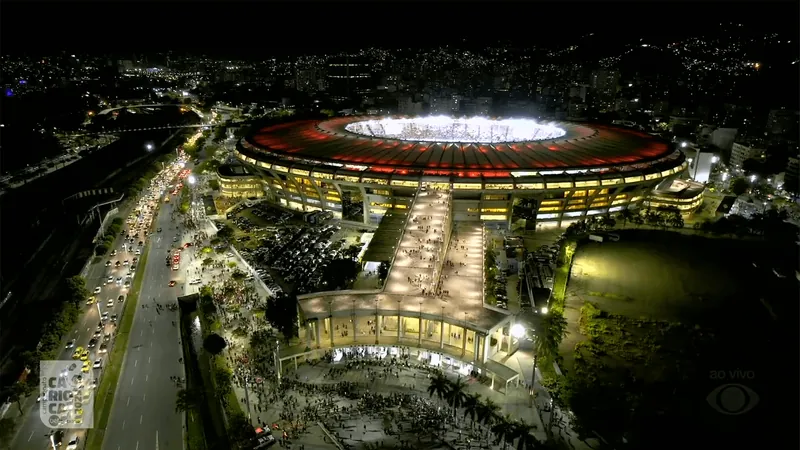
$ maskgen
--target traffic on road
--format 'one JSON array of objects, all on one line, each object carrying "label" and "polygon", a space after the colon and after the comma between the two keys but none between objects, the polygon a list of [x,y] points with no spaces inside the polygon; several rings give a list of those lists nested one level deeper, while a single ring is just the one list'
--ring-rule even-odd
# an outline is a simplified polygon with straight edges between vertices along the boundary
[{"label": "traffic on road", "polygon": [[[152,238],[153,222],[165,190],[185,167],[184,158],[179,158],[155,177],[147,190],[143,192],[127,217],[126,224],[109,254],[90,264],[85,274],[86,284],[90,294],[86,301],[85,310],[77,325],[65,338],[64,350],[56,357],[60,360],[73,359],[81,364],[81,373],[92,374],[84,389],[95,389],[102,379],[107,357],[111,352],[117,336],[117,327],[124,310],[125,303],[131,290],[143,248]],[[37,395],[36,402],[29,405],[15,434],[11,447],[17,449],[53,448],[58,441],[68,446],[85,439],[85,430],[73,428],[83,425],[86,408],[90,405],[66,409],[59,414],[59,423],[66,428],[58,432],[42,423],[37,406],[42,397]],[[81,391],[75,398],[84,398],[89,393]]]}]

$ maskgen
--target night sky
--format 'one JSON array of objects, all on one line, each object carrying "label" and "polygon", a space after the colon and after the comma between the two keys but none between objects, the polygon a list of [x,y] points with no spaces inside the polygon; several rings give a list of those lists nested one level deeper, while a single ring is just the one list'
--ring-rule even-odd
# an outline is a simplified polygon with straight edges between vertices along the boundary
[{"label": "night sky", "polygon": [[571,2],[401,2],[227,2],[124,2],[111,0],[107,2],[73,2],[3,1],[2,28],[3,53],[54,51],[140,52],[172,50],[200,51],[222,55],[255,57],[277,54],[315,53],[373,46],[400,47],[426,47],[447,44],[477,46],[503,39],[523,45],[567,43],[589,32],[596,32],[597,39],[628,40],[632,37],[670,38],[707,31],[723,20],[745,21],[751,30],[784,30],[797,36],[798,3],[793,1],[773,2]]}]

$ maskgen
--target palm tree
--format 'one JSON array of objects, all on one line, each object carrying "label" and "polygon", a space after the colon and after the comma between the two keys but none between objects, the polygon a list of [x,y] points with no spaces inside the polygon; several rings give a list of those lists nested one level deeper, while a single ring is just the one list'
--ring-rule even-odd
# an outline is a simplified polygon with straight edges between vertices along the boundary
[{"label": "palm tree", "polygon": [[474,426],[474,424],[478,410],[481,404],[481,396],[473,393],[465,394],[463,401],[464,415],[465,419],[468,415]]},{"label": "palm tree", "polygon": [[431,378],[427,391],[431,397],[437,397],[441,400],[445,398],[449,388],[449,382],[442,374],[438,374]]},{"label": "palm tree", "polygon": [[448,388],[445,394],[445,398],[453,409],[454,416],[458,408],[464,404],[466,393],[465,394],[466,382],[460,377],[454,382],[448,383]]},{"label": "palm tree", "polygon": [[531,450],[536,448],[539,443],[537,439],[530,433],[536,429],[533,426],[522,421],[513,422],[512,428],[513,438],[517,440],[517,450],[523,450],[527,449]]},{"label": "palm tree", "polygon": [[486,400],[479,403],[476,409],[476,414],[479,421],[483,424],[489,426],[491,425],[498,419],[500,410],[500,406],[495,403],[490,399],[486,399]]},{"label": "palm tree", "polygon": [[496,437],[498,442],[502,442],[501,448],[505,449],[508,440],[513,442],[515,429],[512,420],[509,416],[497,416],[491,430]]},{"label": "palm tree", "polygon": [[491,431],[491,427],[500,417],[500,407],[490,399],[486,399],[485,401],[479,403],[477,407],[476,414],[479,422],[487,428],[487,430]]}]

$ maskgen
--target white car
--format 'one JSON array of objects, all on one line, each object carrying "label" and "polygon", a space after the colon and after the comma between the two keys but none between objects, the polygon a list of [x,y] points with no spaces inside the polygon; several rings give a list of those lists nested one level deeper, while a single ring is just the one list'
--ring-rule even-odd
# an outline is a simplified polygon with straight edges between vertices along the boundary
[{"label": "white car", "polygon": [[93,292],[95,294],[99,294],[101,291],[102,290],[100,286],[99,286],[95,288]]},{"label": "white car", "polygon": [[114,304],[114,303],[113,299],[108,299],[107,304],[107,308],[113,308]]},{"label": "white car", "polygon": [[100,369],[102,366],[102,359],[98,359],[94,361],[93,368],[95,369]]},{"label": "white car", "polygon": [[72,438],[67,445],[66,450],[77,450],[79,439],[77,436],[73,436]]},{"label": "white car", "polygon": [[75,341],[73,340],[71,340],[66,343],[65,349],[70,349],[74,347],[75,343]]}]

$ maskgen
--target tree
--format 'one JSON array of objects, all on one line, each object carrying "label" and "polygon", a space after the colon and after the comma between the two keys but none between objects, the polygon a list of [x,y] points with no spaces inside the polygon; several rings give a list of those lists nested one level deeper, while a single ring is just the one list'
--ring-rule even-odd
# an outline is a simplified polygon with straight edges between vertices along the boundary
[{"label": "tree", "polygon": [[212,179],[213,180],[209,180],[208,184],[211,189],[217,191],[221,190],[220,189],[220,185],[219,181]]},{"label": "tree", "polygon": [[436,397],[442,400],[446,397],[449,387],[449,382],[442,374],[438,374],[430,379],[430,383],[427,389],[428,394],[432,397]]},{"label": "tree", "polygon": [[515,430],[512,419],[509,416],[497,417],[491,429],[492,432],[502,444],[501,447],[505,448],[508,441],[513,441],[515,434],[514,435]]},{"label": "tree", "polygon": [[546,358],[554,356],[558,354],[558,347],[567,333],[567,322],[563,315],[557,311],[550,311],[550,313],[544,316],[542,320],[542,328],[546,332],[536,341],[536,351],[538,356]]},{"label": "tree", "polygon": [[231,278],[235,281],[240,282],[244,280],[247,276],[243,271],[237,269],[231,274]]},{"label": "tree", "polygon": [[513,424],[512,429],[513,436],[517,441],[517,450],[534,449],[537,447],[538,441],[531,433],[535,430],[535,427],[522,421],[518,421]]},{"label": "tree", "polygon": [[489,399],[479,403],[476,413],[478,420],[485,425],[490,426],[498,419],[499,415],[500,407],[495,403]]},{"label": "tree", "polygon": [[194,410],[198,407],[199,399],[199,393],[194,390],[185,389],[181,389],[176,392],[176,402],[175,411],[179,413]]},{"label": "tree", "polygon": [[217,232],[216,236],[226,241],[231,239],[234,235],[234,230],[230,227],[228,226],[224,226]]},{"label": "tree", "polygon": [[229,417],[229,436],[233,444],[238,448],[251,448],[256,435],[255,430],[248,419],[240,412]]},{"label": "tree", "polygon": [[298,318],[297,303],[296,297],[284,292],[279,295],[270,298],[267,303],[268,305],[266,313],[267,320],[283,335],[287,341],[298,334],[298,326],[297,322]]},{"label": "tree", "polygon": [[222,398],[232,391],[231,373],[229,369],[218,364],[214,366],[213,373],[214,381],[216,386],[217,396],[220,398]]},{"label": "tree", "polygon": [[214,128],[213,140],[217,142],[223,141],[225,140],[227,135],[225,126],[218,126]]},{"label": "tree", "polygon": [[466,383],[463,378],[460,377],[454,382],[449,383],[447,391],[445,397],[452,408],[454,413],[460,407],[464,404],[466,394],[465,390],[466,386]]},{"label": "tree", "polygon": [[0,441],[3,442],[10,443],[13,438],[15,429],[16,429],[16,424],[13,419],[9,418],[2,418],[0,421]]},{"label": "tree", "polygon": [[15,382],[11,387],[9,394],[9,401],[14,402],[17,404],[19,411],[22,416],[23,413],[21,403],[25,398],[33,392],[31,385],[27,383]]},{"label": "tree", "polygon": [[749,184],[746,179],[741,177],[737,177],[731,181],[730,188],[734,195],[739,196],[745,193],[749,189]]},{"label": "tree", "polygon": [[471,393],[466,393],[463,401],[464,415],[465,419],[467,415],[474,424],[481,401],[481,396],[477,394]]},{"label": "tree", "polygon": [[215,356],[218,355],[226,348],[227,344],[224,338],[215,333],[211,333],[204,339],[203,344],[203,348],[208,352]]}]

